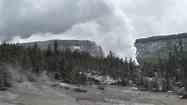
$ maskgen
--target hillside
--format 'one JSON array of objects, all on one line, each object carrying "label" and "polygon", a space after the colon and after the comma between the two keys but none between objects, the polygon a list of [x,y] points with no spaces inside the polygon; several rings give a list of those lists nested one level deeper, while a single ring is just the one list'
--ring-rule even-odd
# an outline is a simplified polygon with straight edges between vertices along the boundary
[{"label": "hillside", "polygon": [[184,33],[180,34],[171,35],[161,36],[156,36],[147,38],[137,39],[135,43],[135,47],[137,48],[137,58],[138,62],[142,64],[143,62],[154,63],[158,63],[158,59],[167,60],[169,57],[169,53],[173,53],[180,50],[182,46],[184,52],[186,52],[187,50],[187,33]]},{"label": "hillside", "polygon": [[101,46],[97,45],[95,42],[87,40],[50,40],[46,41],[39,41],[27,43],[25,43],[17,44],[25,47],[31,47],[35,45],[36,44],[37,44],[39,48],[44,49],[48,49],[46,48],[51,47],[53,49],[54,42],[56,42],[58,45],[58,49],[61,50],[69,49],[72,50],[78,50],[84,52],[86,52],[92,55],[93,56],[97,57],[101,57],[105,55],[104,54],[102,47],[101,49]]}]

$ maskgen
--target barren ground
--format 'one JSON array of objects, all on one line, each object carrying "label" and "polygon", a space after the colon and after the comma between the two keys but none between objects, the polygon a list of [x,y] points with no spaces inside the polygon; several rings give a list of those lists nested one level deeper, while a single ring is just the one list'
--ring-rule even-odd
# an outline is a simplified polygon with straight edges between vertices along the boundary
[{"label": "barren ground", "polygon": [[105,86],[104,90],[97,89],[97,86],[82,86],[79,88],[84,89],[88,91],[86,93],[82,93],[73,91],[73,89],[67,89],[56,87],[52,87],[47,84],[31,83],[21,83],[23,84],[19,84],[14,88],[10,89],[7,91],[1,91],[0,94],[0,105],[187,105],[187,100],[183,100],[179,99],[177,95],[169,93],[160,93],[146,92],[142,92],[135,90],[134,90],[130,87],[123,87]]}]

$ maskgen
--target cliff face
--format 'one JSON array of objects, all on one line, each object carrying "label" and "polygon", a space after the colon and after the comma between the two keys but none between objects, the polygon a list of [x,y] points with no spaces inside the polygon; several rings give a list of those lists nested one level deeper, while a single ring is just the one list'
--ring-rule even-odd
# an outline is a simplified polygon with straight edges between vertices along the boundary
[{"label": "cliff face", "polygon": [[93,56],[96,57],[100,57],[104,56],[104,53],[101,47],[97,45],[96,44],[95,42],[86,40],[50,40],[46,41],[42,41],[27,43],[22,43],[18,45],[26,47],[34,46],[36,42],[39,48],[40,47],[42,49],[47,49],[49,45],[52,49],[54,46],[54,42],[56,41],[58,45],[58,49],[60,50],[64,50],[68,48],[69,49],[74,50],[72,51],[77,50],[87,52]]},{"label": "cliff face", "polygon": [[137,48],[136,57],[138,62],[141,64],[145,62],[152,63],[158,63],[158,60],[161,59],[168,59],[169,55],[169,53],[175,51],[175,50],[180,48],[181,44],[183,46],[183,50],[186,51],[187,51],[187,33],[184,33],[180,34],[166,36],[162,36],[152,37],[147,38],[137,39],[135,43],[135,47]]}]

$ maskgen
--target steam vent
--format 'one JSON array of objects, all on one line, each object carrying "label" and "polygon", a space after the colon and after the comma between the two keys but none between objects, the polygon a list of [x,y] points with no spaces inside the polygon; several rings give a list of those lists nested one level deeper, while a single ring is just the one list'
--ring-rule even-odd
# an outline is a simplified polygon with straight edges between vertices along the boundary
[{"label": "steam vent", "polygon": [[184,51],[187,51],[187,33],[181,33],[183,34],[179,34],[164,36],[159,36],[151,37],[147,38],[137,39],[135,43],[135,47],[137,48],[136,56],[137,60],[140,64],[147,63],[158,63],[158,61],[159,59],[166,60],[169,58],[169,53],[178,50],[182,46]]}]

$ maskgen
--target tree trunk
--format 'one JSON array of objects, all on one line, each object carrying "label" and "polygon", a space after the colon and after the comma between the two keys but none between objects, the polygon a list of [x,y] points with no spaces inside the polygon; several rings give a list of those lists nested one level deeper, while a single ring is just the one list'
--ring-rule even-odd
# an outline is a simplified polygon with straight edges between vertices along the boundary
[{"label": "tree trunk", "polygon": [[184,78],[184,84],[185,90],[187,93],[187,70],[185,68],[184,71],[184,76],[183,80]]}]

